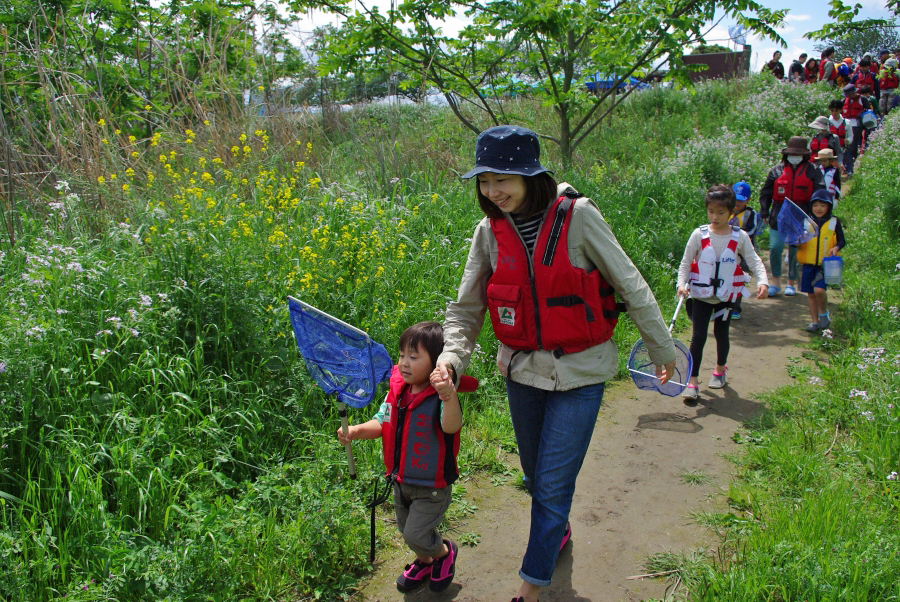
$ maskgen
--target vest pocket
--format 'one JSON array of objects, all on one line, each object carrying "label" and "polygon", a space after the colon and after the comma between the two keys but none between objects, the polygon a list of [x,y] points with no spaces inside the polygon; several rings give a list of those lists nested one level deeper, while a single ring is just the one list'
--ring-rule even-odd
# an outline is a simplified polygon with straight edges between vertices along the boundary
[{"label": "vest pocket", "polygon": [[527,330],[525,324],[527,318],[525,314],[526,310],[521,287],[517,285],[493,284],[488,284],[487,292],[488,307],[495,334],[500,341],[508,345],[523,345],[528,343]]}]

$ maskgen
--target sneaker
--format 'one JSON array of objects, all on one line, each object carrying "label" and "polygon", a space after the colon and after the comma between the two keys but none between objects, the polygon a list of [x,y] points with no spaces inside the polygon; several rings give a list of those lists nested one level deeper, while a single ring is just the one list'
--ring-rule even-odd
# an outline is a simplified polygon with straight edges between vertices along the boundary
[{"label": "sneaker", "polygon": [[816,322],[812,322],[806,327],[806,331],[811,333],[816,332],[820,329],[820,324]]},{"label": "sneaker", "polygon": [[719,389],[724,387],[726,383],[726,376],[727,366],[721,374],[713,373],[709,382],[708,386],[712,389]]},{"label": "sneaker", "polygon": [[430,590],[435,592],[439,592],[443,591],[451,585],[455,574],[455,567],[458,551],[458,546],[450,540],[444,539],[443,541],[450,552],[446,556],[434,560],[432,564],[431,579],[429,586]]},{"label": "sneaker", "polygon": [[741,315],[739,312],[733,311],[732,310],[731,319],[734,320],[739,320],[741,319]]},{"label": "sneaker", "polygon": [[768,288],[768,297],[772,297],[778,294],[781,290],[781,288],[779,287],[774,286],[770,285]]},{"label": "sneaker", "polygon": [[567,523],[566,529],[560,545],[560,552],[571,538],[572,534],[571,524]]},{"label": "sneaker", "polygon": [[425,564],[416,559],[410,564],[406,565],[404,572],[396,579],[397,589],[402,592],[408,592],[417,588],[430,579],[434,563]]},{"label": "sneaker", "polygon": [[794,296],[796,295],[796,291],[795,287],[791,285],[787,285],[785,288],[784,295],[787,296]]},{"label": "sneaker", "polygon": [[683,391],[682,396],[684,404],[688,406],[693,407],[698,404],[699,391],[697,386],[688,384]]},{"label": "sneaker", "polygon": [[830,316],[830,312],[826,312],[826,315],[819,314],[818,330],[824,330],[830,327],[831,321]]}]

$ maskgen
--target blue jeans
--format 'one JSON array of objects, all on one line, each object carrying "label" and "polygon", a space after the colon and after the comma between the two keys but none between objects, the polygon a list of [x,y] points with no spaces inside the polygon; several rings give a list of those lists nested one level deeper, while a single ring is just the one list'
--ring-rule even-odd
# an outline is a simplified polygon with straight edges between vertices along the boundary
[{"label": "blue jeans", "polygon": [[590,385],[566,391],[548,391],[506,380],[510,410],[526,486],[532,494],[531,522],[529,539],[520,574],[523,580],[534,585],[545,586],[550,584],[570,511],[577,477],[589,446],[604,392],[604,384]]},{"label": "blue jeans", "polygon": [[[778,231],[774,229],[769,228],[769,237],[770,259],[772,276],[778,278],[782,277],[782,261],[785,244]],[[788,245],[788,280],[797,280],[799,265],[796,258],[798,247],[794,245]]]}]

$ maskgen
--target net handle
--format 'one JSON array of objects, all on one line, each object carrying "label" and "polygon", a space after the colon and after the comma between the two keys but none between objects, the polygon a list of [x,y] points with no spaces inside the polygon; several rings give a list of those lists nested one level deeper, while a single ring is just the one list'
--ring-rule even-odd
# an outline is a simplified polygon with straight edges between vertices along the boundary
[{"label": "net handle", "polygon": [[[335,398],[338,408],[338,412],[341,419],[342,430],[345,436],[349,436],[349,429],[346,404],[341,401],[339,397],[335,394]],[[350,478],[355,480],[357,476],[354,457],[352,449],[352,443],[348,441],[344,445],[347,457],[349,468],[349,474]]]},{"label": "net handle", "polygon": [[673,316],[669,324],[668,328],[668,332],[671,334],[673,328],[676,322],[679,313],[684,302],[685,298],[684,296],[678,295],[678,302]]},{"label": "net handle", "polygon": [[[655,380],[660,380],[658,376],[652,374],[630,368],[628,369],[632,374],[636,374],[644,376],[649,377]],[[686,387],[688,385],[674,381],[670,380],[665,384],[674,384],[682,387]]]}]

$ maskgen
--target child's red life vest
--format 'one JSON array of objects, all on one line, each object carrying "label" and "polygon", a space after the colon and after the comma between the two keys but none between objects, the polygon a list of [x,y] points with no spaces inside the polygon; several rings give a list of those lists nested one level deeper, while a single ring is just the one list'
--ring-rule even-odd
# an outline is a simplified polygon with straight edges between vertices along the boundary
[{"label": "child's red life vest", "polygon": [[832,122],[829,127],[831,133],[838,135],[839,140],[841,148],[843,149],[846,143],[846,122],[842,120],[840,126],[835,126]]},{"label": "child's red life vest", "polygon": [[856,75],[856,84],[857,89],[867,85],[869,86],[873,93],[875,89],[876,81],[874,73],[870,69],[870,71],[864,74],[860,70]]},{"label": "child's red life vest", "polygon": [[825,148],[829,148],[829,137],[826,135],[817,135],[811,139],[810,144],[811,153],[816,154],[820,150]]},{"label": "child's red life vest", "polygon": [[[397,482],[427,487],[442,488],[453,483],[458,477],[457,457],[460,443],[459,432],[452,434],[444,433],[441,427],[441,400],[431,385],[419,394],[404,394],[408,387],[395,364],[392,372],[387,400],[388,408],[382,423],[383,457],[388,477],[394,476]],[[401,405],[408,400],[409,406]]]},{"label": "child's red life vest", "polygon": [[504,345],[517,350],[549,350],[557,354],[578,352],[610,340],[622,307],[616,303],[614,290],[596,270],[589,272],[573,265],[568,254],[568,234],[577,192],[570,190],[551,205],[541,226],[531,257],[509,217],[491,218],[490,224],[498,245],[498,262],[487,284],[488,307],[495,335]]},{"label": "child's red life vest", "polygon": [[844,99],[842,115],[845,119],[857,119],[861,113],[866,109],[861,101],[861,97],[857,97],[855,100],[848,97]]},{"label": "child's red life vest", "polygon": [[747,278],[740,265],[737,250],[741,229],[732,225],[732,236],[718,260],[710,239],[710,230],[708,225],[700,226],[701,240],[701,250],[698,256],[692,263],[690,270],[689,283],[692,298],[703,299],[715,297],[724,302],[733,301],[743,296],[749,296],[750,292],[745,285]]},{"label": "child's red life vest", "polygon": [[804,162],[797,166],[799,169],[795,172],[794,167],[789,164],[785,164],[781,175],[775,180],[772,199],[776,202],[783,202],[786,198],[796,203],[808,203],[814,191],[814,184],[808,173],[809,167],[816,168],[807,162]]},{"label": "child's red life vest", "polygon": [[880,78],[880,88],[882,92],[896,89],[900,84],[900,78],[895,74],[887,74],[887,73]]}]

